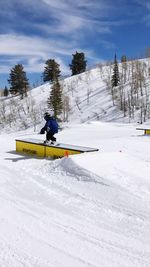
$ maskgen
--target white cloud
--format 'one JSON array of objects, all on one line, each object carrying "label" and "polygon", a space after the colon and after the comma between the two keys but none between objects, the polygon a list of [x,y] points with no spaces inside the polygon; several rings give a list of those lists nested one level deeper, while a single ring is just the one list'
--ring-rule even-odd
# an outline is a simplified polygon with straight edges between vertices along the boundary
[{"label": "white cloud", "polygon": [[59,40],[57,41],[49,39],[37,37],[13,34],[2,34],[4,35],[0,35],[0,54],[3,55],[19,55],[34,56],[38,56],[44,59],[46,59],[49,54],[54,55],[58,54],[63,55],[69,55],[72,50],[72,49],[76,44],[73,42],[67,42],[67,40]]},{"label": "white cloud", "polygon": [[0,35],[0,54],[3,55],[41,55],[43,58],[45,55],[46,50],[47,52],[47,45],[45,45],[43,41],[39,38],[35,38],[23,36],[8,34],[4,34]]},{"label": "white cloud", "polygon": [[[56,25],[49,25],[49,26],[41,24],[42,25],[38,27],[42,27],[48,32],[52,32],[52,33],[56,32],[62,34],[68,34],[69,32],[73,34],[77,33],[78,30],[83,30],[85,31],[93,29],[95,31],[98,29],[95,27],[99,27],[99,32],[106,32],[106,33],[110,32],[110,27],[115,24],[112,20],[112,22],[108,19],[109,17],[108,15],[111,10],[111,13],[114,8],[108,1],[100,1],[82,0],[83,1],[78,0],[74,1],[70,0],[71,1],[61,0],[41,0],[48,6],[51,16],[56,19],[55,24]],[[105,22],[105,27],[104,25]]]},{"label": "white cloud", "polygon": [[[6,57],[5,63],[2,64],[4,65],[0,68],[0,72],[8,72],[10,68],[14,67],[14,65],[23,62],[22,64],[25,66],[26,71],[35,72],[39,72],[43,71],[43,67],[45,62],[48,58],[52,58],[57,59],[63,69],[63,73],[67,71],[68,66],[66,66],[62,59],[65,56],[70,56],[70,62],[71,58],[73,52],[80,49],[74,41],[73,43],[65,41],[57,42],[53,40],[50,40],[42,38],[25,36],[21,35],[22,36],[11,34],[5,34],[0,36],[0,56]],[[91,51],[86,51],[87,55],[91,56]],[[0,64],[1,66],[1,61]]]},{"label": "white cloud", "polygon": [[[1,69],[0,67],[0,72],[5,72],[16,64],[21,63],[24,65],[26,70],[32,72],[42,72],[44,62],[49,58],[54,58],[59,60],[63,69],[66,71],[68,67],[63,59],[66,57],[70,57],[71,62],[71,56],[75,51],[84,50],[86,57],[93,59],[95,55],[91,44],[91,51],[84,48],[90,46],[86,43],[90,41],[90,33],[96,37],[98,34],[111,32],[112,26],[116,26],[120,25],[120,21],[109,20],[109,12],[117,8],[114,4],[112,7],[113,2],[109,0],[75,0],[21,0],[23,1],[15,0],[5,0],[7,5],[4,5],[4,0],[0,0],[0,13],[4,18],[8,17],[8,26],[5,20],[7,27],[0,28],[1,32],[6,32],[0,35],[0,56],[6,57],[6,61],[3,60],[3,65],[1,65],[2,61],[0,61]],[[20,14],[24,14],[20,23]],[[107,47],[111,48],[111,45],[107,43]],[[7,17],[6,14],[7,10],[9,15]],[[98,43],[96,39],[93,42]],[[3,4],[5,8],[2,8]]]}]

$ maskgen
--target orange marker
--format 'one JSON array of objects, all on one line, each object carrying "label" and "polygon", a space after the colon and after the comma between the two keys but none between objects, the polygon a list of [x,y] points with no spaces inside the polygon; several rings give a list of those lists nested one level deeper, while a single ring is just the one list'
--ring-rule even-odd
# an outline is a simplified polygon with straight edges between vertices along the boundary
[{"label": "orange marker", "polygon": [[68,157],[68,151],[65,151],[65,156]]}]

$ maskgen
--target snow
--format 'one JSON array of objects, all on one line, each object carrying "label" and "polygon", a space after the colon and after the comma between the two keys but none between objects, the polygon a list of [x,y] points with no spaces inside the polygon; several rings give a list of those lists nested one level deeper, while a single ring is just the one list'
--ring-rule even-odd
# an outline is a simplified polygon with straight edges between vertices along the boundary
[{"label": "snow", "polygon": [[[150,157],[150,151],[149,146],[150,136],[145,136],[143,131],[136,130],[139,119],[139,110],[135,110],[134,118],[123,117],[123,113],[117,106],[113,106],[110,91],[107,87],[105,80],[110,72],[110,66],[98,67],[82,74],[71,77],[61,81],[65,92],[69,99],[70,112],[66,122],[61,125],[61,129],[56,137],[58,142],[77,146],[97,148],[99,151],[74,155],[55,160],[36,158],[18,154],[15,150],[15,140],[32,138],[44,140],[46,136],[38,134],[44,124],[43,113],[46,107],[51,85],[47,83],[29,91],[29,97],[21,100],[17,97],[0,98],[0,105],[1,113],[0,134],[1,149],[0,154],[0,267],[116,267],[150,267]],[[148,92],[150,90],[148,73],[146,79]],[[147,118],[146,128],[149,128],[149,122]],[[129,80],[126,85],[127,90],[129,86]],[[145,64],[149,66],[149,61]]]},{"label": "snow", "polygon": [[150,163],[150,152],[149,148],[150,136],[144,136],[142,131],[137,131],[135,124],[125,124],[110,122],[102,122],[92,121],[84,124],[69,124],[56,136],[59,142],[98,148],[99,152],[90,152],[71,156],[56,160],[42,159],[20,155],[15,152],[15,139],[34,138],[45,138],[33,132],[33,128],[23,131],[0,135],[1,148],[0,153],[0,267],[20,267],[24,266],[31,267],[103,267],[150,267]]}]

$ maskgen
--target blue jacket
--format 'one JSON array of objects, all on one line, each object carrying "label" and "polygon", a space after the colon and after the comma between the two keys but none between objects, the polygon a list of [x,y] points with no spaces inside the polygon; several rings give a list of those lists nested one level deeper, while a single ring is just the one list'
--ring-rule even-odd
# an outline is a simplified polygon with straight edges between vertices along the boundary
[{"label": "blue jacket", "polygon": [[58,125],[57,121],[53,118],[52,117],[50,118],[46,121],[45,127],[44,125],[43,130],[45,130],[47,132],[51,132],[53,134],[58,133]]}]

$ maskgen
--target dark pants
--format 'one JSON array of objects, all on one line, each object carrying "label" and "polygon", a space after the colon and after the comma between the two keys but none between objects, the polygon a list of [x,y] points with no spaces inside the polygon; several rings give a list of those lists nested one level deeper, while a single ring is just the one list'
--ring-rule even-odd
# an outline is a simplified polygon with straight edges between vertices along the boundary
[{"label": "dark pants", "polygon": [[56,141],[56,138],[53,136],[55,135],[50,132],[47,132],[46,135],[46,139],[47,141],[51,140],[52,141]]}]

